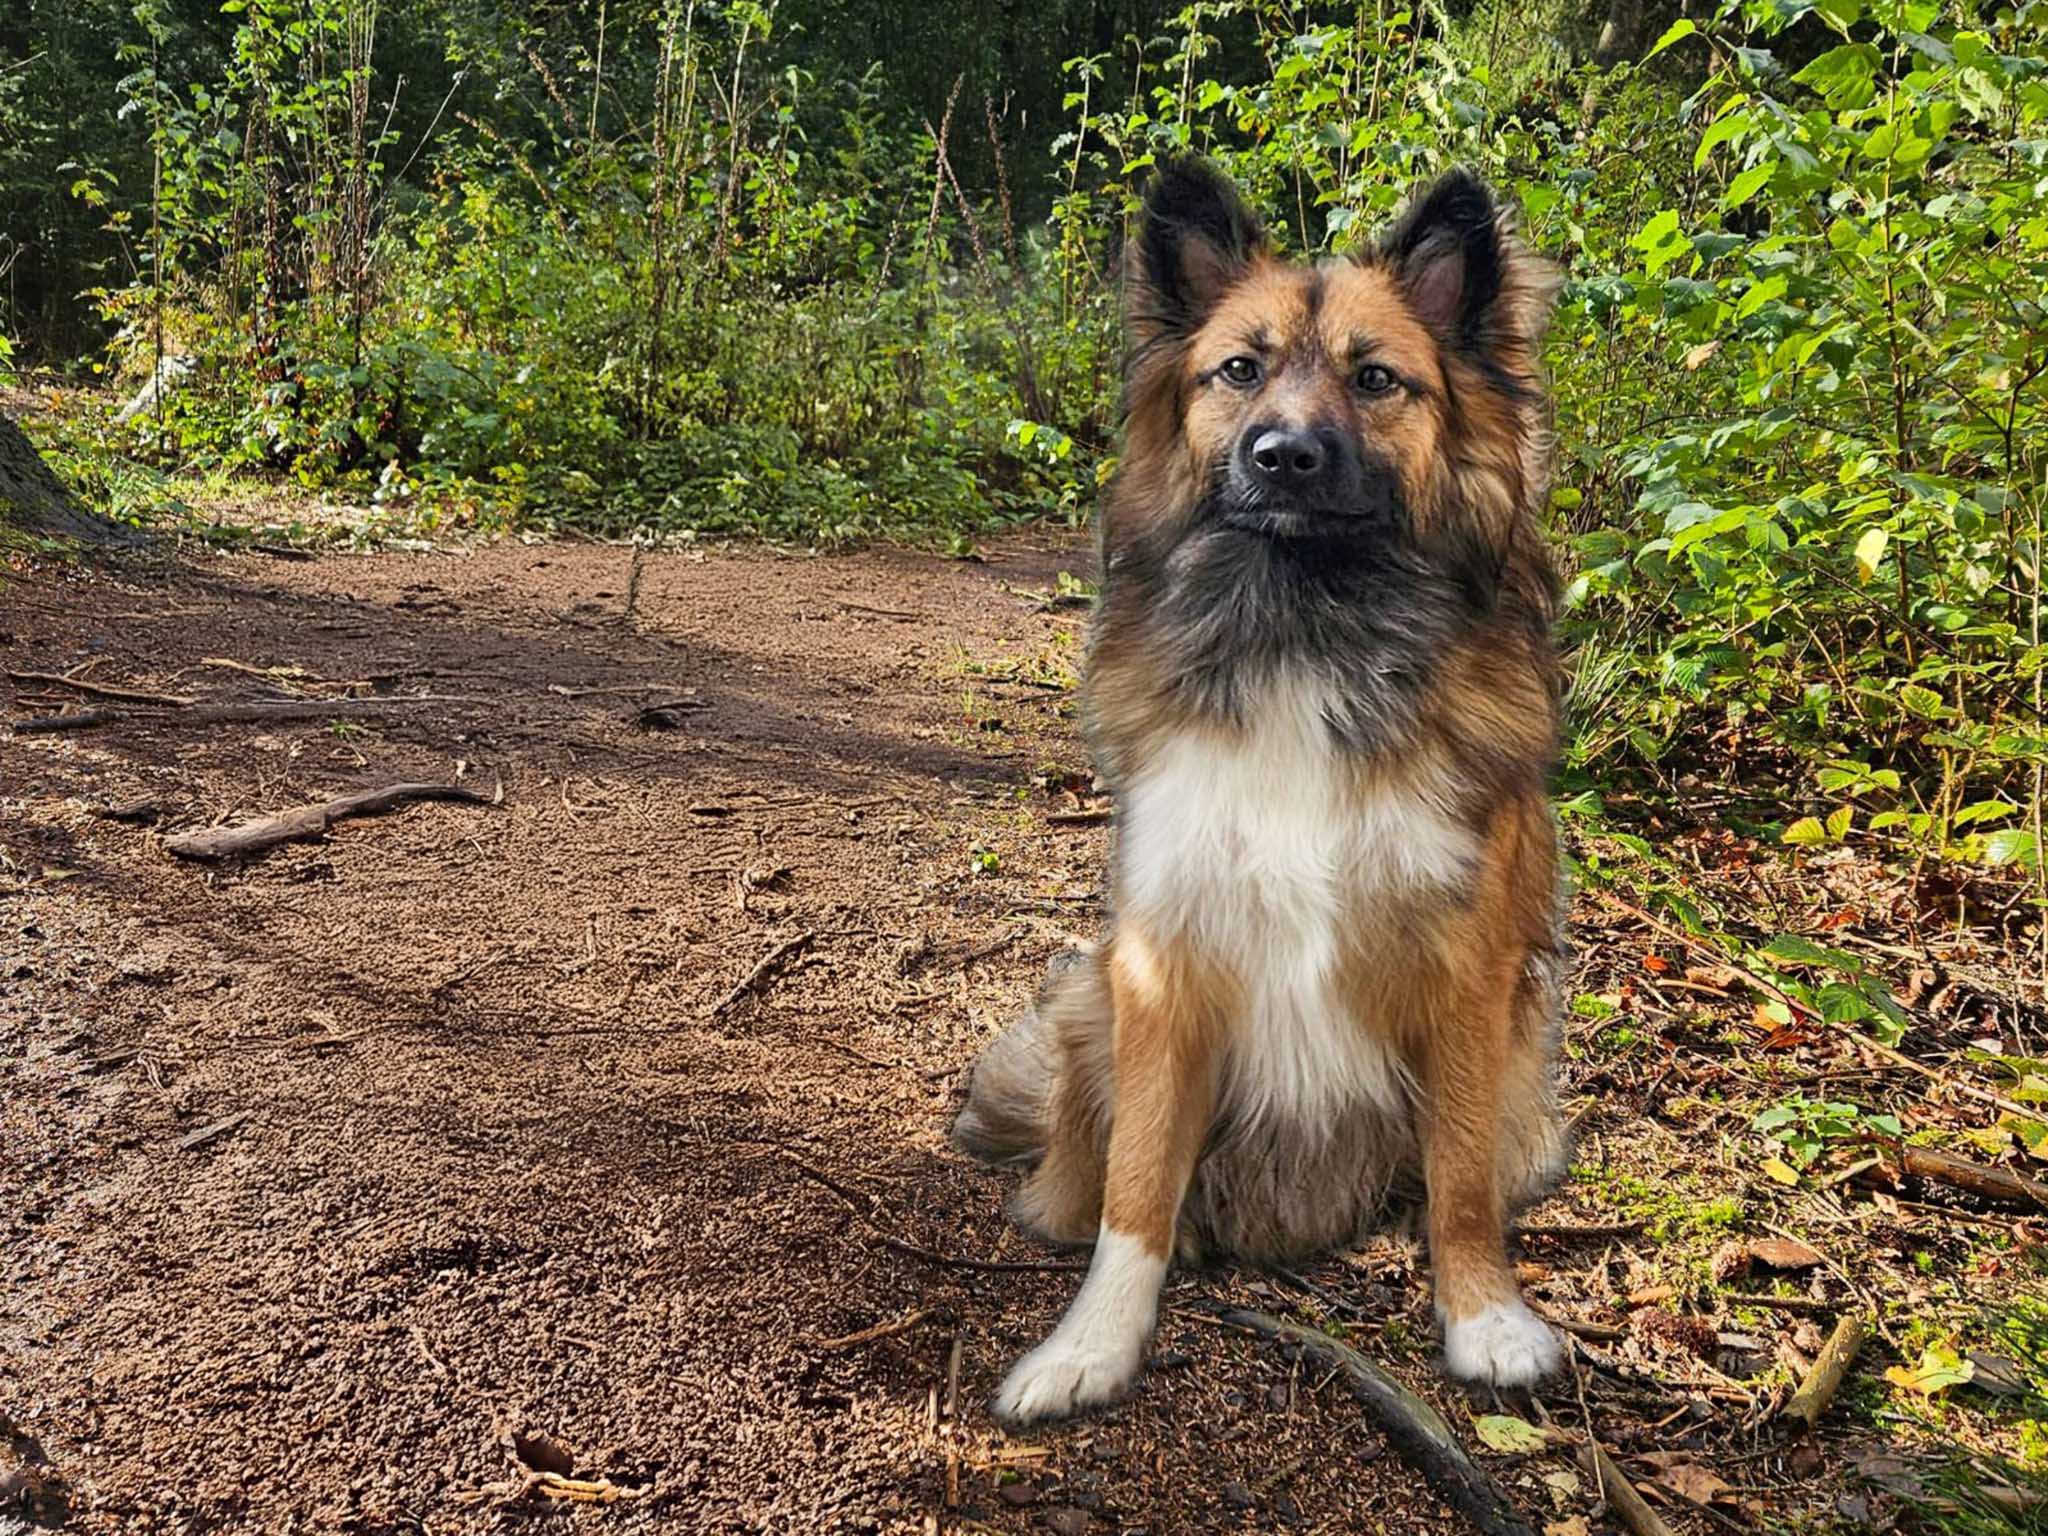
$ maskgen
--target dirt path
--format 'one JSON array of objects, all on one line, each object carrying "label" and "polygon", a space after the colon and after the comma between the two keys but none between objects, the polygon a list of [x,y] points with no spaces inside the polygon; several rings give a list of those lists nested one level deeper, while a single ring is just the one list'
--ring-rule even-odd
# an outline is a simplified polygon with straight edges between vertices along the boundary
[{"label": "dirt path", "polygon": [[[0,1428],[44,1522],[74,1531],[494,1531],[536,1516],[613,1531],[1131,1530],[1451,1528],[1336,1390],[1200,1315],[1205,1298],[1288,1305],[1285,1279],[1217,1272],[1174,1281],[1157,1364],[1130,1405],[1023,1444],[994,1431],[983,1406],[1002,1366],[1049,1324],[1074,1282],[1070,1273],[969,1267],[1046,1260],[1003,1223],[1004,1182],[963,1165],[943,1139],[965,1062],[1029,993],[1047,956],[1093,924],[1106,835],[1099,823],[1049,823],[1087,785],[1064,691],[1044,686],[1075,660],[1079,615],[1018,597],[1087,562],[1080,546],[1037,539],[972,565],[885,551],[840,559],[650,556],[635,591],[620,550],[507,544],[474,555],[211,561],[128,577],[40,574],[0,591],[0,659],[7,668],[210,699],[442,695],[369,718],[201,725],[132,717],[102,730],[0,739],[0,1062]],[[458,770],[503,806],[417,805],[232,868],[172,860],[161,833]],[[1405,1277],[1362,1287],[1383,1333],[1428,1339],[1426,1292]],[[549,1466],[639,1494],[612,1507],[564,1506],[522,1479]],[[118,703],[15,682],[8,717]],[[924,1323],[871,1343],[823,1345],[917,1311]],[[766,955],[802,935],[752,991],[718,1006]],[[1420,1341],[1405,1374],[1437,1392]]]}]

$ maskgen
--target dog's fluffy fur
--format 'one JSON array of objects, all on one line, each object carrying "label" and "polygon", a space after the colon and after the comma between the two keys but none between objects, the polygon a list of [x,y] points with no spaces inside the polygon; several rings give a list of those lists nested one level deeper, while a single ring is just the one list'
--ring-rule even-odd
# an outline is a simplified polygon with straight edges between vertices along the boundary
[{"label": "dog's fluffy fur", "polygon": [[[1227,182],[1200,162],[1180,161],[1156,177],[1131,256],[1125,455],[1100,523],[1102,585],[1085,684],[1090,742],[1118,806],[1110,931],[1100,948],[1061,957],[1029,1010],[978,1061],[955,1138],[981,1159],[1030,1168],[1014,1208],[1023,1224],[1053,1241],[1097,1243],[1088,1281],[1057,1332],[1012,1371],[995,1406],[1013,1421],[1060,1415],[1111,1398],[1136,1374],[1169,1255],[1225,1253],[1274,1263],[1358,1238],[1396,1186],[1423,1186],[1448,1368],[1464,1378],[1520,1385],[1556,1364],[1557,1343],[1521,1301],[1503,1249],[1506,1208],[1541,1192],[1563,1167],[1564,1149],[1551,1073],[1562,958],[1557,860],[1546,786],[1557,736],[1553,569],[1535,516],[1547,494],[1548,432],[1538,354],[1555,282],[1481,183],[1456,173],[1427,188],[1390,232],[1352,257],[1309,266],[1279,261]],[[1312,480],[1287,480],[1256,452],[1275,430],[1321,446]]]}]

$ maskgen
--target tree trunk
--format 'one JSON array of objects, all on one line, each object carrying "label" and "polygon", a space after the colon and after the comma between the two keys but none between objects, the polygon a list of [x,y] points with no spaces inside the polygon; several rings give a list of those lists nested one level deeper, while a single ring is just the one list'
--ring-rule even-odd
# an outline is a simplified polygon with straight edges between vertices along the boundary
[{"label": "tree trunk", "polygon": [[1593,60],[1598,67],[1609,68],[1625,58],[1632,59],[1641,47],[1642,13],[1642,0],[1611,0],[1606,17],[1596,43]]},{"label": "tree trunk", "polygon": [[0,519],[32,533],[73,539],[100,546],[131,545],[140,542],[140,535],[133,529],[100,517],[77,505],[23,431],[8,417],[0,414]]}]

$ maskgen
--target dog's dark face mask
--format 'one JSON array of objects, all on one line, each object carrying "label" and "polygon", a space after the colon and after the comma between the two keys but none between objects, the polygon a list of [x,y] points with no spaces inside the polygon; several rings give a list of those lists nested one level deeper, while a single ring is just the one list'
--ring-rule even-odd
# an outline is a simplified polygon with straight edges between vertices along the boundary
[{"label": "dog's dark face mask", "polygon": [[[1491,609],[1502,556],[1491,536],[1513,507],[1482,506],[1492,487],[1460,472],[1476,450],[1516,477],[1529,393],[1497,354],[1517,253],[1485,188],[1463,175],[1440,181],[1384,239],[1356,255],[1309,266],[1279,261],[1225,179],[1196,161],[1163,170],[1149,193],[1130,291],[1127,471],[1105,529],[1109,599],[1140,605],[1178,693],[1201,711],[1241,719],[1255,690],[1285,667],[1329,685],[1331,728],[1350,746],[1373,747],[1410,725],[1436,659]],[[1496,488],[1511,502],[1520,483]]]}]

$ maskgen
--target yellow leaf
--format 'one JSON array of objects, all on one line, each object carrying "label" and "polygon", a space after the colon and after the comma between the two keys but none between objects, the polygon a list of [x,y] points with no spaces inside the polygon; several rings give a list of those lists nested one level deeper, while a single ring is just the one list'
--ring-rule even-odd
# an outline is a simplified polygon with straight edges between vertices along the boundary
[{"label": "yellow leaf", "polygon": [[1888,533],[1882,528],[1874,527],[1865,531],[1858,539],[1854,551],[1861,579],[1867,582],[1873,577],[1887,547]]},{"label": "yellow leaf", "polygon": [[1693,347],[1684,355],[1683,364],[1687,371],[1695,371],[1702,366],[1720,349],[1722,342],[1719,338]]},{"label": "yellow leaf", "polygon": [[1493,1450],[1504,1453],[1527,1453],[1541,1450],[1547,1445],[1549,1437],[1546,1431],[1516,1416],[1496,1414],[1477,1417],[1474,1421],[1475,1430],[1483,1443]]},{"label": "yellow leaf", "polygon": [[1971,1361],[1963,1359],[1952,1349],[1937,1343],[1925,1349],[1919,1363],[1913,1367],[1895,1366],[1886,1369],[1885,1379],[1900,1388],[1920,1396],[1932,1397],[1952,1387],[1962,1385],[1973,1379],[1976,1368]]},{"label": "yellow leaf", "polygon": [[1780,1159],[1774,1156],[1765,1158],[1760,1165],[1761,1171],[1774,1181],[1787,1186],[1796,1186],[1799,1181],[1799,1173]]}]

